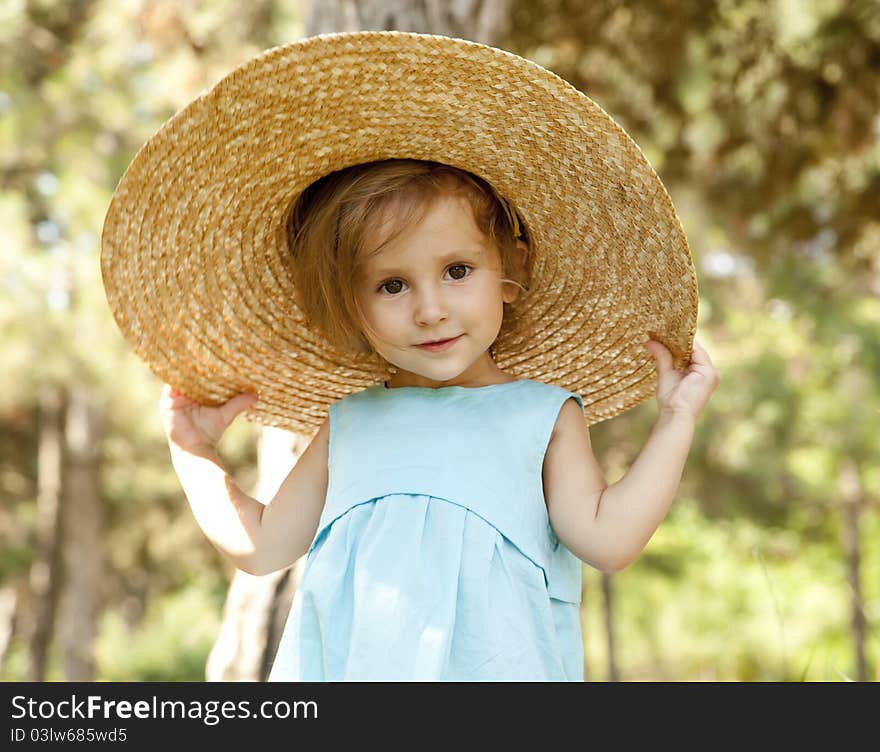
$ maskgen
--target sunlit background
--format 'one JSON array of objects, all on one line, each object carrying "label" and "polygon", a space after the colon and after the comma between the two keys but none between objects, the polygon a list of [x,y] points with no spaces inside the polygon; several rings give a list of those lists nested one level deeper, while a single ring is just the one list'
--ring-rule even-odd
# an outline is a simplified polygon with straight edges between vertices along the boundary
[{"label": "sunlit background", "polygon": [[[236,573],[199,531],[173,470],[157,412],[161,384],[129,350],[113,321],[101,285],[98,249],[103,218],[116,183],[139,147],[177,110],[244,60],[266,48],[326,31],[387,28],[448,34],[493,44],[539,62],[590,95],[634,137],[670,191],[690,242],[701,291],[698,335],[724,378],[699,424],[676,504],[638,562],[610,577],[584,566],[583,624],[587,680],[874,681],[880,677],[880,393],[880,3],[869,0],[664,0],[656,1],[499,0],[481,3],[479,15],[441,2],[319,2],[214,0],[6,0],[0,4],[0,568],[0,678],[7,680],[192,680],[265,677],[296,579],[294,570],[261,579]],[[224,436],[220,452],[242,487],[266,501],[302,445],[296,439],[238,420]],[[609,483],[623,475],[648,437],[657,410],[653,400],[590,431]]]}]

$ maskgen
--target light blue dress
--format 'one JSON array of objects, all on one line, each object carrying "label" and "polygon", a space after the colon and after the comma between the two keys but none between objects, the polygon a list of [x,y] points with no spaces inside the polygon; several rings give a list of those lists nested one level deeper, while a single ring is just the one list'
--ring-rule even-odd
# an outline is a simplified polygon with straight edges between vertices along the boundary
[{"label": "light blue dress", "polygon": [[583,644],[579,618],[583,565],[557,538],[551,526],[543,494],[542,469],[544,456],[557,416],[566,399],[574,398],[583,412],[582,398],[559,387],[527,379],[481,387],[406,387],[389,389],[382,383],[346,397],[330,406],[329,485],[324,507],[268,680],[274,681],[584,681]]}]

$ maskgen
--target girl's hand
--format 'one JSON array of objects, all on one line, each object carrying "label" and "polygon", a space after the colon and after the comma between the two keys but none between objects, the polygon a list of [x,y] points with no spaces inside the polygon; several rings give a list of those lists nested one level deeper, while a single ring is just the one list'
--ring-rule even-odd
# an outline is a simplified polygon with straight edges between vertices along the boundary
[{"label": "girl's hand", "polygon": [[206,448],[215,449],[225,430],[239,413],[253,406],[257,401],[257,395],[246,393],[237,395],[222,405],[215,407],[204,406],[188,398],[166,383],[161,394],[159,406],[163,427],[169,442],[191,453]]},{"label": "girl's hand", "polygon": [[696,421],[720,381],[720,376],[706,352],[695,339],[690,365],[683,371],[673,369],[673,355],[663,344],[655,340],[648,340],[644,345],[655,359],[658,371],[657,399],[661,414],[675,415],[686,414]]}]

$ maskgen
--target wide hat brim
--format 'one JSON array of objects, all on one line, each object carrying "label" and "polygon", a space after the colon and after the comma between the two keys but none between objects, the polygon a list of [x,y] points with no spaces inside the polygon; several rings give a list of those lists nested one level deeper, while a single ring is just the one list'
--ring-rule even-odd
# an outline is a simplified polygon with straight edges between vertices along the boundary
[{"label": "wide hat brim", "polygon": [[519,377],[555,384],[582,396],[588,423],[610,418],[653,396],[658,381],[654,360],[642,344],[650,336],[670,348],[677,369],[690,362],[698,305],[696,277],[685,235],[665,187],[636,144],[603,109],[564,80],[535,63],[500,49],[449,37],[389,31],[320,35],[269,50],[245,63],[176,114],[139,150],[117,186],[106,216],[102,236],[101,268],[108,304],[126,340],[153,373],[199,403],[217,405],[242,392],[257,391],[261,400],[244,415],[251,421],[313,435],[333,401],[387,379],[394,369],[377,357],[341,351],[307,327],[294,299],[285,227],[292,204],[307,186],[328,173],[356,164],[393,158],[439,161],[478,174],[514,204],[527,229],[535,264],[529,288],[514,304],[518,325],[495,342],[495,360],[500,368]]}]

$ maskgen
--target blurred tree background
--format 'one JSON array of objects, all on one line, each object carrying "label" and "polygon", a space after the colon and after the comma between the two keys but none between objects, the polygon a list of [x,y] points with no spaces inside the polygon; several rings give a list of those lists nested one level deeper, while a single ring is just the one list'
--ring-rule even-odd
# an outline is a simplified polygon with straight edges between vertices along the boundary
[{"label": "blurred tree background", "polygon": [[[500,46],[546,66],[588,94],[634,137],[669,189],[690,241],[700,285],[699,337],[724,377],[699,426],[677,503],[637,563],[609,578],[586,567],[583,618],[588,680],[877,680],[880,660],[880,393],[880,3],[873,0],[509,0],[494,25]],[[198,530],[173,471],[157,411],[161,383],[129,352],[104,300],[99,263],[100,230],[113,189],[134,154],[168,117],[238,64],[266,48],[316,32],[315,9],[292,1],[171,0],[18,0],[0,5],[0,571],[0,679],[203,680],[234,572]],[[653,400],[592,429],[594,445],[610,482],[621,476],[643,446],[657,412]],[[227,431],[220,450],[244,489],[258,485],[258,428],[240,420]],[[382,3],[337,2],[359,29],[358,7],[382,10]],[[478,38],[476,29],[452,29],[454,35]]]}]

